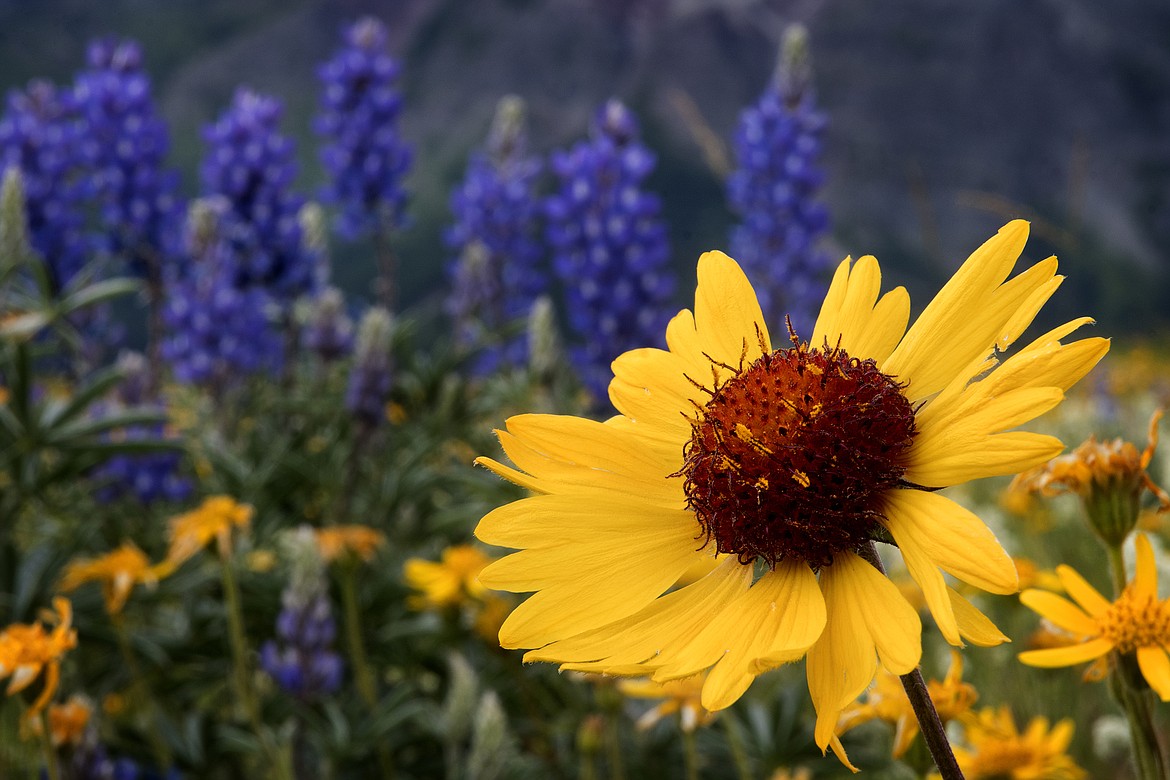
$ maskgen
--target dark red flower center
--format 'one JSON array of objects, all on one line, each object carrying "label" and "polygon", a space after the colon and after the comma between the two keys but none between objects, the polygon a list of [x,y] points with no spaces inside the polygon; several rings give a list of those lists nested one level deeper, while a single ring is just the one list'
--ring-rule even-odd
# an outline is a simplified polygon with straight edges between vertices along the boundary
[{"label": "dark red flower center", "polygon": [[692,437],[684,451],[685,492],[708,544],[713,541],[719,553],[735,554],[744,565],[760,558],[772,566],[782,559],[797,559],[817,568],[829,565],[837,552],[854,549],[871,537],[879,520],[883,493],[899,484],[906,469],[906,455],[915,432],[914,410],[896,381],[879,370],[873,360],[860,361],[840,349],[812,349],[800,344],[763,355],[746,368],[732,369],[732,377],[718,386],[693,423]]}]

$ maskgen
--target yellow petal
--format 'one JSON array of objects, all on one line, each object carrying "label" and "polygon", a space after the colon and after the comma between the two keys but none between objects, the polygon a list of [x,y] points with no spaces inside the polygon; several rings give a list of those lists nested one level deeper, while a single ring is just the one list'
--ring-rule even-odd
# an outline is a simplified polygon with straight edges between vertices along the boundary
[{"label": "yellow petal", "polygon": [[1110,609],[1111,603],[1103,596],[1077,572],[1069,566],[1062,564],[1057,566],[1056,573],[1064,589],[1090,616],[1097,618]]},{"label": "yellow petal", "polygon": [[1150,598],[1157,599],[1157,572],[1153,549],[1146,535],[1139,532],[1135,537],[1135,546],[1136,558],[1135,577],[1131,586],[1137,594],[1145,595]]},{"label": "yellow petal", "polygon": [[36,678],[40,672],[43,665],[39,663],[26,663],[17,665],[13,671],[7,689],[7,693],[11,695],[20,691],[29,686]]},{"label": "yellow petal", "polygon": [[707,399],[699,388],[710,385],[712,378],[710,361],[697,372],[694,365],[671,352],[650,348],[627,351],[613,361],[614,378],[609,387],[609,396],[616,409],[627,417],[652,430],[655,436],[677,440],[680,444],[690,438],[691,427],[689,420]]},{"label": "yellow petal", "polygon": [[888,490],[883,514],[887,519],[887,527],[910,539],[945,571],[973,585],[993,593],[1009,594],[1018,591],[1018,574],[1014,563],[985,524],[975,515],[953,501],[936,493],[914,490]]},{"label": "yellow petal", "polygon": [[970,439],[966,442],[951,442],[946,453],[932,458],[924,456],[912,446],[911,461],[904,478],[911,483],[928,487],[946,487],[962,484],[972,480],[1018,473],[1047,462],[1064,450],[1064,443],[1052,436],[1022,431],[1013,431]]},{"label": "yellow petal", "polygon": [[764,353],[771,351],[766,324],[753,288],[738,264],[722,252],[705,252],[699,259],[697,271],[698,281],[696,291],[694,315],[699,340],[705,353],[714,360],[734,366],[750,364]]},{"label": "yellow petal", "polygon": [[1074,665],[1096,659],[1104,655],[1113,649],[1113,643],[1106,639],[1094,639],[1086,643],[1065,647],[1027,651],[1020,653],[1018,657],[1019,661],[1030,666],[1044,668],[1053,668]]},{"label": "yellow petal", "polygon": [[1170,661],[1165,650],[1160,647],[1139,647],[1137,651],[1137,658],[1140,669],[1145,679],[1163,702],[1170,701]]},{"label": "yellow petal", "polygon": [[963,646],[954,612],[943,575],[935,563],[918,543],[916,537],[912,534],[903,533],[905,524],[896,522],[887,524],[888,529],[898,545],[910,575],[922,590],[926,602],[941,632],[948,643],[957,646]]},{"label": "yellow petal", "polygon": [[1073,604],[1059,595],[1046,591],[1035,589],[1029,589],[1020,594],[1020,602],[1061,628],[1079,636],[1100,636],[1100,628],[1094,620]]},{"label": "yellow petal", "polygon": [[991,620],[966,599],[948,586],[948,592],[955,615],[959,631],[963,639],[979,647],[993,647],[1011,641],[994,624]]},{"label": "yellow petal", "polygon": [[667,533],[673,538],[683,538],[694,551],[702,546],[699,527],[690,509],[675,509],[632,503],[615,496],[604,499],[591,498],[586,501],[575,495],[542,495],[516,501],[497,508],[482,518],[475,530],[476,537],[487,544],[505,547],[522,548],[554,547],[569,544],[594,545],[604,538],[607,545],[637,544],[637,538],[646,533]]},{"label": "yellow petal", "polygon": [[886,359],[905,333],[909,315],[909,298],[904,288],[897,288],[878,300],[881,278],[879,263],[871,256],[864,256],[850,270],[848,257],[838,268],[810,340],[810,345],[819,348],[827,344],[831,349],[839,344],[849,354],[862,359],[873,358],[880,363]]},{"label": "yellow petal", "polygon": [[835,345],[836,339],[841,331],[839,323],[841,307],[847,295],[852,257],[846,257],[837,267],[815,323],[810,343],[814,348],[823,346],[829,340],[830,346]]}]

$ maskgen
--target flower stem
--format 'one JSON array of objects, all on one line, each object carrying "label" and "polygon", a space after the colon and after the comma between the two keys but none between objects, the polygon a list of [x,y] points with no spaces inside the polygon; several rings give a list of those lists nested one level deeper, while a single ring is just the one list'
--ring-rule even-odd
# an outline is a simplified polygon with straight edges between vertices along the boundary
[{"label": "flower stem", "polygon": [[687,780],[699,780],[699,760],[696,737],[694,730],[683,730],[682,734],[685,771]]},{"label": "flower stem", "polygon": [[[360,609],[357,596],[356,574],[357,570],[353,560],[343,563],[339,583],[343,605],[343,617],[350,660],[354,673],[355,682],[360,696],[373,715],[377,705],[377,691],[375,679],[367,657],[361,631]],[[387,746],[380,742],[377,749],[379,765],[384,779],[394,777],[393,761]]]},{"label": "flower stem", "polygon": [[131,677],[131,689],[136,700],[144,709],[150,722],[146,732],[159,772],[165,772],[172,765],[172,755],[166,742],[159,730],[161,715],[158,711],[157,704],[152,696],[132,648],[122,613],[111,613],[110,618],[114,627],[123,661]]},{"label": "flower stem", "polygon": [[1106,545],[1106,548],[1109,561],[1114,591],[1114,599],[1119,598],[1127,586],[1127,577],[1121,545]]},{"label": "flower stem", "polygon": [[221,555],[221,568],[226,610],[229,626],[229,637],[232,656],[237,698],[258,737],[260,734],[261,726],[260,716],[250,683],[250,678],[247,666],[247,648],[238,588],[229,558]]},{"label": "flower stem", "polygon": [[47,708],[40,713],[41,723],[41,742],[46,768],[47,780],[59,780],[60,775],[56,752],[53,745]]},{"label": "flower stem", "polygon": [[[920,669],[916,668],[909,673],[899,677],[919,723],[921,733],[943,780],[963,780],[964,776],[956,760],[946,735],[944,726],[937,712]],[[859,548],[858,554],[884,575],[886,571],[872,541],[868,541]]]},{"label": "flower stem", "polygon": [[752,774],[750,761],[745,749],[740,724],[728,713],[721,721],[724,727],[730,752],[736,767],[739,780],[752,780]]}]

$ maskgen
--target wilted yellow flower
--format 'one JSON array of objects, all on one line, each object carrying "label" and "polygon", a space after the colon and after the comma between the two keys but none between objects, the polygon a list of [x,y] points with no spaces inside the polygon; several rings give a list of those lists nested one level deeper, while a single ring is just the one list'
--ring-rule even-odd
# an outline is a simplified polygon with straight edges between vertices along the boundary
[{"label": "wilted yellow flower", "polygon": [[126,541],[117,549],[97,558],[82,558],[69,563],[64,572],[60,586],[62,591],[69,592],[89,582],[101,582],[107,611],[112,615],[121,612],[132,589],[136,584],[156,585],[158,580],[169,575],[174,570],[174,563],[168,560],[152,566],[144,552],[132,542]]},{"label": "wilted yellow flower", "polygon": [[74,695],[64,704],[49,706],[48,717],[51,741],[54,746],[60,746],[66,744],[75,746],[80,743],[92,713],[92,705],[83,697]]},{"label": "wilted yellow flower", "polygon": [[368,526],[356,524],[333,526],[315,529],[316,540],[321,558],[327,563],[331,562],[348,553],[353,555],[363,561],[368,562],[372,560],[378,548],[385,543],[386,539],[384,534]]},{"label": "wilted yellow flower", "polygon": [[46,622],[56,623],[52,630],[46,630],[42,622],[10,625],[0,633],[0,679],[10,678],[6,694],[12,695],[28,687],[44,672],[43,691],[26,711],[25,718],[29,719],[40,713],[53,697],[59,681],[60,663],[65,653],[78,645],[76,631],[72,627],[72,606],[67,598],[55,597],[52,604],[56,614],[49,614]]},{"label": "wilted yellow flower", "polygon": [[1159,511],[1170,511],[1170,495],[1153,482],[1147,471],[1158,443],[1158,424],[1163,415],[1160,409],[1151,416],[1145,450],[1139,452],[1134,444],[1119,438],[1100,443],[1092,436],[1069,454],[1057,457],[1043,465],[1019,474],[1008,490],[1035,492],[1047,496],[1071,493],[1081,497],[1092,525],[1108,544],[1119,545],[1133,529],[1139,517],[1142,493],[1147,490],[1157,498]]},{"label": "wilted yellow flower", "polygon": [[[1018,428],[1054,408],[1109,349],[1104,338],[1065,341],[1091,319],[1068,321],[1001,360],[1062,282],[1053,256],[1011,276],[1028,237],[1028,224],[1014,220],[976,250],[911,325],[906,289],[882,290],[882,271],[873,256],[839,264],[807,341],[789,331],[775,344],[754,290],[739,264],[720,252],[705,253],[698,261],[694,309],[681,311],[666,327],[666,349],[638,348],[616,357],[608,396],[620,414],[602,422],[569,416],[533,414],[512,417],[497,435],[512,466],[484,457],[476,462],[535,494],[490,512],[475,532],[484,543],[519,549],[482,571],[482,583],[495,589],[534,594],[516,608],[500,630],[502,647],[528,649],[524,660],[556,662],[566,669],[651,677],[662,682],[708,671],[701,701],[710,711],[728,707],[744,694],[758,674],[803,658],[816,715],[815,741],[845,759],[834,733],[840,711],[869,687],[881,662],[894,673],[910,673],[920,662],[922,625],[917,612],[866,557],[876,534],[888,533],[896,543],[947,642],[996,645],[1006,638],[946,581],[944,572],[985,591],[1004,594],[1017,591],[1016,566],[980,518],[936,489],[1033,467],[1063,451],[1060,440]],[[709,574],[688,586],[675,587],[695,560],[725,555]]]},{"label": "wilted yellow flower", "polygon": [[1074,732],[1073,720],[1065,718],[1050,729],[1048,718],[1033,718],[1024,732],[1019,732],[1009,708],[1004,706],[997,709],[987,708],[964,718],[966,748],[955,748],[954,753],[960,767],[968,780],[1084,780],[1088,775],[1066,752]]},{"label": "wilted yellow flower", "polygon": [[226,558],[231,552],[231,538],[233,529],[247,527],[253,515],[253,509],[250,505],[240,504],[229,496],[217,495],[208,498],[196,509],[172,518],[170,522],[170,549],[167,557],[177,566],[192,557],[213,540],[217,541],[219,555]]},{"label": "wilted yellow flower", "polygon": [[1163,701],[1170,701],[1170,660],[1166,648],[1170,643],[1170,600],[1158,601],[1156,567],[1153,550],[1145,535],[1139,533],[1135,539],[1137,557],[1135,578],[1112,604],[1071,567],[1060,565],[1057,573],[1065,589],[1076,603],[1050,592],[1032,589],[1020,594],[1020,601],[1060,628],[1068,631],[1080,639],[1077,643],[1062,647],[1021,652],[1020,662],[1037,667],[1063,667],[1098,659],[1113,650],[1122,655],[1135,654],[1142,675]]},{"label": "wilted yellow flower", "polygon": [[421,593],[408,598],[407,603],[414,610],[439,609],[464,605],[471,599],[480,598],[487,590],[479,581],[479,574],[493,559],[474,545],[458,545],[444,549],[441,562],[433,562],[418,558],[411,558],[405,563],[404,574],[407,585]]},{"label": "wilted yellow flower", "polygon": [[[837,727],[837,734],[841,735],[857,726],[872,720],[881,720],[893,726],[895,730],[892,754],[895,759],[903,756],[919,733],[919,723],[899,677],[883,668],[878,674],[863,703],[854,703],[844,709]],[[928,681],[928,689],[940,718],[944,724],[967,713],[979,697],[973,685],[962,681],[963,661],[961,654],[952,649],[950,669],[942,681],[932,680]]]},{"label": "wilted yellow flower", "polygon": [[643,714],[637,721],[637,728],[644,730],[651,727],[665,717],[678,713],[680,718],[680,726],[684,732],[692,732],[699,727],[706,725],[716,716],[701,705],[701,694],[706,675],[701,674],[690,677],[659,683],[649,679],[637,680],[623,680],[618,684],[619,691],[630,698],[662,699],[660,704]]}]

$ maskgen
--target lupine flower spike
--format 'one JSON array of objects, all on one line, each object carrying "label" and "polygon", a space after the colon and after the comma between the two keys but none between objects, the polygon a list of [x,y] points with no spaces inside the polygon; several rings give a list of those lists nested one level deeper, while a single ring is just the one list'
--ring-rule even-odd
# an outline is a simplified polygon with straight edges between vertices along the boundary
[{"label": "lupine flower spike", "polygon": [[386,407],[393,381],[391,371],[391,350],[392,320],[388,310],[375,306],[367,311],[359,324],[356,348],[345,399],[346,408],[363,427],[371,429],[379,425],[386,418]]},{"label": "lupine flower spike", "polygon": [[[791,347],[775,346],[753,290],[740,266],[721,252],[700,257],[694,310],[680,312],[666,328],[667,349],[637,349],[616,358],[608,394],[620,414],[604,422],[539,414],[512,417],[497,435],[517,469],[484,457],[476,462],[537,494],[497,509],[482,519],[475,534],[487,544],[523,549],[484,568],[478,580],[487,588],[534,594],[512,612],[499,633],[503,647],[528,649],[525,660],[557,662],[565,669],[651,677],[660,683],[708,671],[700,700],[712,712],[734,704],[760,673],[805,657],[818,746],[845,755],[835,732],[840,712],[869,686],[879,666],[920,680],[921,623],[916,611],[881,572],[873,540],[888,533],[897,544],[943,636],[950,644],[996,645],[1007,638],[945,580],[943,571],[982,590],[1004,594],[1017,591],[1016,566],[981,519],[934,489],[1032,467],[1061,452],[1059,439],[1014,429],[1054,407],[1109,349],[1105,338],[1061,342],[1090,320],[1082,317],[1045,333],[1006,359],[1001,357],[1060,285],[1055,258],[1044,259],[1007,282],[1028,236],[1028,224],[1016,220],[977,249],[908,330],[910,299],[901,287],[880,297],[880,267],[872,256],[839,264],[809,342],[790,334]],[[719,557],[710,574],[672,590],[693,565]],[[931,723],[935,761],[950,759],[942,729]]]}]

